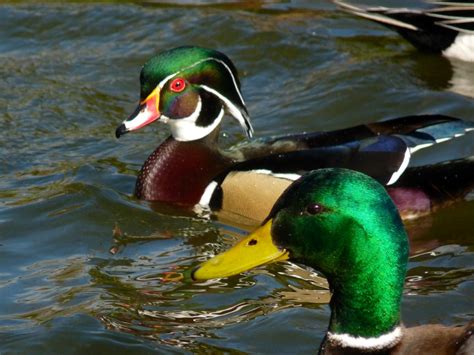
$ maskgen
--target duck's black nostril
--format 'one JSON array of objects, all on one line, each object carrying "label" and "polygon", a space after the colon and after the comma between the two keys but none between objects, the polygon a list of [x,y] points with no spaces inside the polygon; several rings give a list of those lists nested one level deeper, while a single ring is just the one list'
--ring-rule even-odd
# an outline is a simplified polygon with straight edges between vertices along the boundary
[{"label": "duck's black nostril", "polygon": [[251,239],[248,243],[249,246],[252,246],[257,244],[258,243],[256,239]]}]

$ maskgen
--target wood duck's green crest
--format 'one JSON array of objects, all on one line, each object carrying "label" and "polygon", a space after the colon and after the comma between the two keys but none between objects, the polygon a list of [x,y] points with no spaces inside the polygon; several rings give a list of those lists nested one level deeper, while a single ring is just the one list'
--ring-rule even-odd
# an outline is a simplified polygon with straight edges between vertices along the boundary
[{"label": "wood duck's green crest", "polygon": [[141,128],[158,119],[169,124],[174,138],[181,141],[190,141],[200,139],[207,136],[220,125],[224,113],[228,113],[238,120],[246,133],[250,137],[253,131],[245,104],[240,91],[240,84],[237,71],[230,59],[224,54],[214,50],[189,46],[176,48],[163,52],[152,58],[143,66],[140,76],[140,103],[135,111],[116,131],[117,137],[125,133]]},{"label": "wood duck's green crest", "polygon": [[195,83],[207,85],[213,87],[221,87],[227,89],[222,93],[229,97],[233,97],[237,102],[239,98],[235,96],[235,89],[232,85],[232,79],[229,74],[233,75],[240,90],[240,84],[237,71],[230,59],[226,55],[215,50],[197,47],[184,46],[172,49],[161,53],[151,58],[143,67],[140,74],[140,79],[141,89],[140,96],[141,100],[146,99],[161,81],[170,75],[176,74],[185,75],[191,83]]}]

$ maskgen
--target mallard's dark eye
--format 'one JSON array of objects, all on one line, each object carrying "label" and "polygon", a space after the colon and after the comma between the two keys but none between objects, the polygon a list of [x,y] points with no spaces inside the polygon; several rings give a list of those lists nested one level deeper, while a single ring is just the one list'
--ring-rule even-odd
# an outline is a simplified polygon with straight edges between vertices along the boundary
[{"label": "mallard's dark eye", "polygon": [[185,89],[186,85],[186,83],[184,79],[182,78],[175,78],[170,84],[170,90],[177,93],[181,92]]},{"label": "mallard's dark eye", "polygon": [[311,215],[315,215],[321,213],[325,211],[325,209],[323,205],[316,203],[310,203],[306,208],[306,212]]}]

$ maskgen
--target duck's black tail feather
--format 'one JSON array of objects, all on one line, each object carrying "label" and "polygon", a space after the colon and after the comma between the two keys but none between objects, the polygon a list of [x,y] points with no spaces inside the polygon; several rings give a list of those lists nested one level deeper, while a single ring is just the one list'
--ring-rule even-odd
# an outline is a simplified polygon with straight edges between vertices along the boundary
[{"label": "duck's black tail feather", "polygon": [[457,1],[455,2],[432,2],[443,6],[430,9],[418,9],[356,6],[342,1],[334,0],[333,2],[342,10],[357,16],[362,17],[381,24],[396,31],[403,37],[419,49],[425,51],[439,53],[448,48],[454,41],[458,33],[463,33],[474,34],[474,3]]}]

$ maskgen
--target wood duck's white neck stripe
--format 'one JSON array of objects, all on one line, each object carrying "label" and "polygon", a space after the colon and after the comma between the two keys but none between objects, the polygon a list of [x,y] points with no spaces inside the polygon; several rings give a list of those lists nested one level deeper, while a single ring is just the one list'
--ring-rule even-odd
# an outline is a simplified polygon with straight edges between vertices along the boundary
[{"label": "wood duck's white neck stripe", "polygon": [[327,341],[333,345],[345,348],[353,348],[363,350],[381,350],[386,348],[390,348],[394,346],[399,343],[403,335],[402,328],[399,326],[392,331],[388,333],[382,335],[378,337],[372,337],[368,338],[351,336],[350,334],[334,334],[330,332],[327,333]]},{"label": "wood duck's white neck stripe", "polygon": [[407,148],[405,152],[404,157],[402,163],[397,171],[393,173],[390,179],[387,184],[388,185],[390,185],[396,182],[400,177],[406,169],[409,163],[411,157],[411,153],[409,148]]},{"label": "wood duck's white neck stripe", "polygon": [[205,85],[201,85],[201,88],[213,94],[223,101],[227,108],[230,114],[237,119],[248,135],[250,139],[253,134],[253,128],[250,123],[243,115],[239,109],[227,98],[221,94],[217,91]]},{"label": "wood duck's white neck stripe", "polygon": [[210,134],[220,123],[224,115],[224,111],[222,108],[219,114],[215,119],[210,125],[204,127],[196,125],[196,121],[201,113],[202,106],[202,102],[200,96],[198,102],[198,103],[194,112],[190,116],[182,118],[176,119],[169,119],[168,123],[170,127],[172,135],[177,141],[191,141],[200,139]]}]

